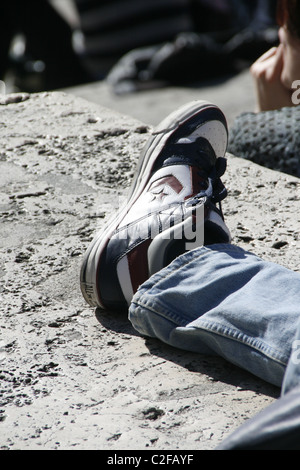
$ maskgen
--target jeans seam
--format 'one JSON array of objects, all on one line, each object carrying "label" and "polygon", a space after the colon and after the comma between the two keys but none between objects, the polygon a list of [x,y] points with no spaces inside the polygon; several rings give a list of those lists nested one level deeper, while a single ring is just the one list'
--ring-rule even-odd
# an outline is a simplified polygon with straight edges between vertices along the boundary
[{"label": "jeans seam", "polygon": [[[200,328],[204,330],[240,343],[246,346],[250,347],[263,354],[267,357],[285,366],[287,365],[289,359],[284,359],[281,353],[266,343],[262,341],[258,341],[257,338],[252,337],[232,328],[226,327],[219,323],[215,322],[214,323],[206,322],[201,319],[199,321],[201,324]],[[187,328],[196,328],[199,326],[192,326],[186,325]],[[215,329],[221,326],[221,330]]]},{"label": "jeans seam", "polygon": [[[216,322],[213,323],[198,319],[199,329],[201,329],[214,334],[231,340],[252,348],[261,353],[265,356],[273,360],[282,365],[287,366],[289,358],[285,359],[283,358],[281,353],[272,347],[262,341],[248,335],[242,333],[238,330],[231,328],[225,327],[221,324]],[[135,302],[138,306],[149,311],[174,323],[174,329],[179,328],[192,328],[197,329],[198,325],[196,326],[184,321],[182,314],[179,316],[163,308],[164,311],[157,311],[146,303],[140,302]],[[217,328],[220,327],[220,330]]]},{"label": "jeans seam", "polygon": [[156,311],[153,307],[148,305],[146,301],[145,303],[139,299],[132,301],[132,304],[136,304],[139,307],[166,319],[166,320],[170,321],[176,325],[175,328],[178,327],[185,327],[191,319],[187,319],[183,318],[183,314],[181,312],[180,317],[176,314],[171,313],[163,307],[161,311]]}]

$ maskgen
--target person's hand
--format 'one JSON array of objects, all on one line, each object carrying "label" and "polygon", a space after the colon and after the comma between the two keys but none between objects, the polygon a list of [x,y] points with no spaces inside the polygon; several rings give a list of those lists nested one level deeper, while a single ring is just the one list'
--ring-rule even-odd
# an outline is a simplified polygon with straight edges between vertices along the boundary
[{"label": "person's hand", "polygon": [[264,54],[251,66],[250,70],[255,83],[257,102],[257,107],[256,111],[264,111],[278,109],[288,106],[288,107],[293,106],[292,99],[291,100],[292,91],[285,88],[281,81],[281,75],[283,67],[283,46],[279,45],[277,48],[275,47],[271,49]]}]

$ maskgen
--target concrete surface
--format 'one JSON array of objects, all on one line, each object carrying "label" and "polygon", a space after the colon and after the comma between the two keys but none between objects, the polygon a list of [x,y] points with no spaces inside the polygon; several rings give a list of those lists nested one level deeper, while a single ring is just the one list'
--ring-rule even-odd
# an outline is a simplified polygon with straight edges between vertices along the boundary
[{"label": "concrete surface", "polygon": [[[279,390],[216,357],[206,357],[177,350],[152,339],[142,338],[135,332],[125,316],[96,311],[84,303],[79,286],[79,272],[82,255],[95,233],[115,210],[129,185],[139,153],[151,130],[140,121],[69,94],[59,93],[43,93],[16,97],[2,97],[0,108],[0,182],[1,250],[0,273],[1,277],[0,374],[0,449],[99,449],[212,450],[232,431],[278,397]],[[300,250],[299,180],[258,166],[229,155],[229,169],[224,179],[230,194],[224,204],[226,219],[236,243],[266,258],[297,270]],[[160,91],[139,96],[139,100],[160,102],[163,111],[176,106],[188,96],[181,89],[180,99],[167,104],[159,99]],[[121,103],[133,116],[134,104],[129,108],[128,96]],[[229,106],[234,105],[226,94],[222,98]]]}]

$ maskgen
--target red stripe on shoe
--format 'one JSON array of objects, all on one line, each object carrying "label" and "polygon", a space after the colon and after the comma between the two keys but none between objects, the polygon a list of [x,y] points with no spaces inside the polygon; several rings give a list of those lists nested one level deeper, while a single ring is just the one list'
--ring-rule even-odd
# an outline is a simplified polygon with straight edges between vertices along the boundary
[{"label": "red stripe on shoe", "polygon": [[147,252],[152,240],[148,239],[130,251],[127,255],[127,257],[132,286],[133,292],[135,293],[141,284],[146,281],[149,277]]}]

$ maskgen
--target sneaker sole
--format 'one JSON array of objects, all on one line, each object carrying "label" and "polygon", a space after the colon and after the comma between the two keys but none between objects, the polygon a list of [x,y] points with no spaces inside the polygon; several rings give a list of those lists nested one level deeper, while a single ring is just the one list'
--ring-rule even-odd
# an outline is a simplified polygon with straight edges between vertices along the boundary
[{"label": "sneaker sole", "polygon": [[[128,197],[127,202],[103,229],[95,237],[88,248],[83,259],[80,274],[80,286],[83,297],[90,306],[105,309],[105,305],[100,297],[97,287],[97,270],[101,255],[113,233],[130,208],[141,194],[145,188],[151,176],[151,172],[154,164],[157,158],[169,137],[192,117],[202,112],[206,109],[215,109],[222,113],[217,106],[207,101],[194,101],[183,106],[172,113],[165,119],[153,130],[152,134],[142,152],[137,165],[136,174],[131,186]],[[223,154],[219,156],[224,156],[226,149],[225,147]]]}]

